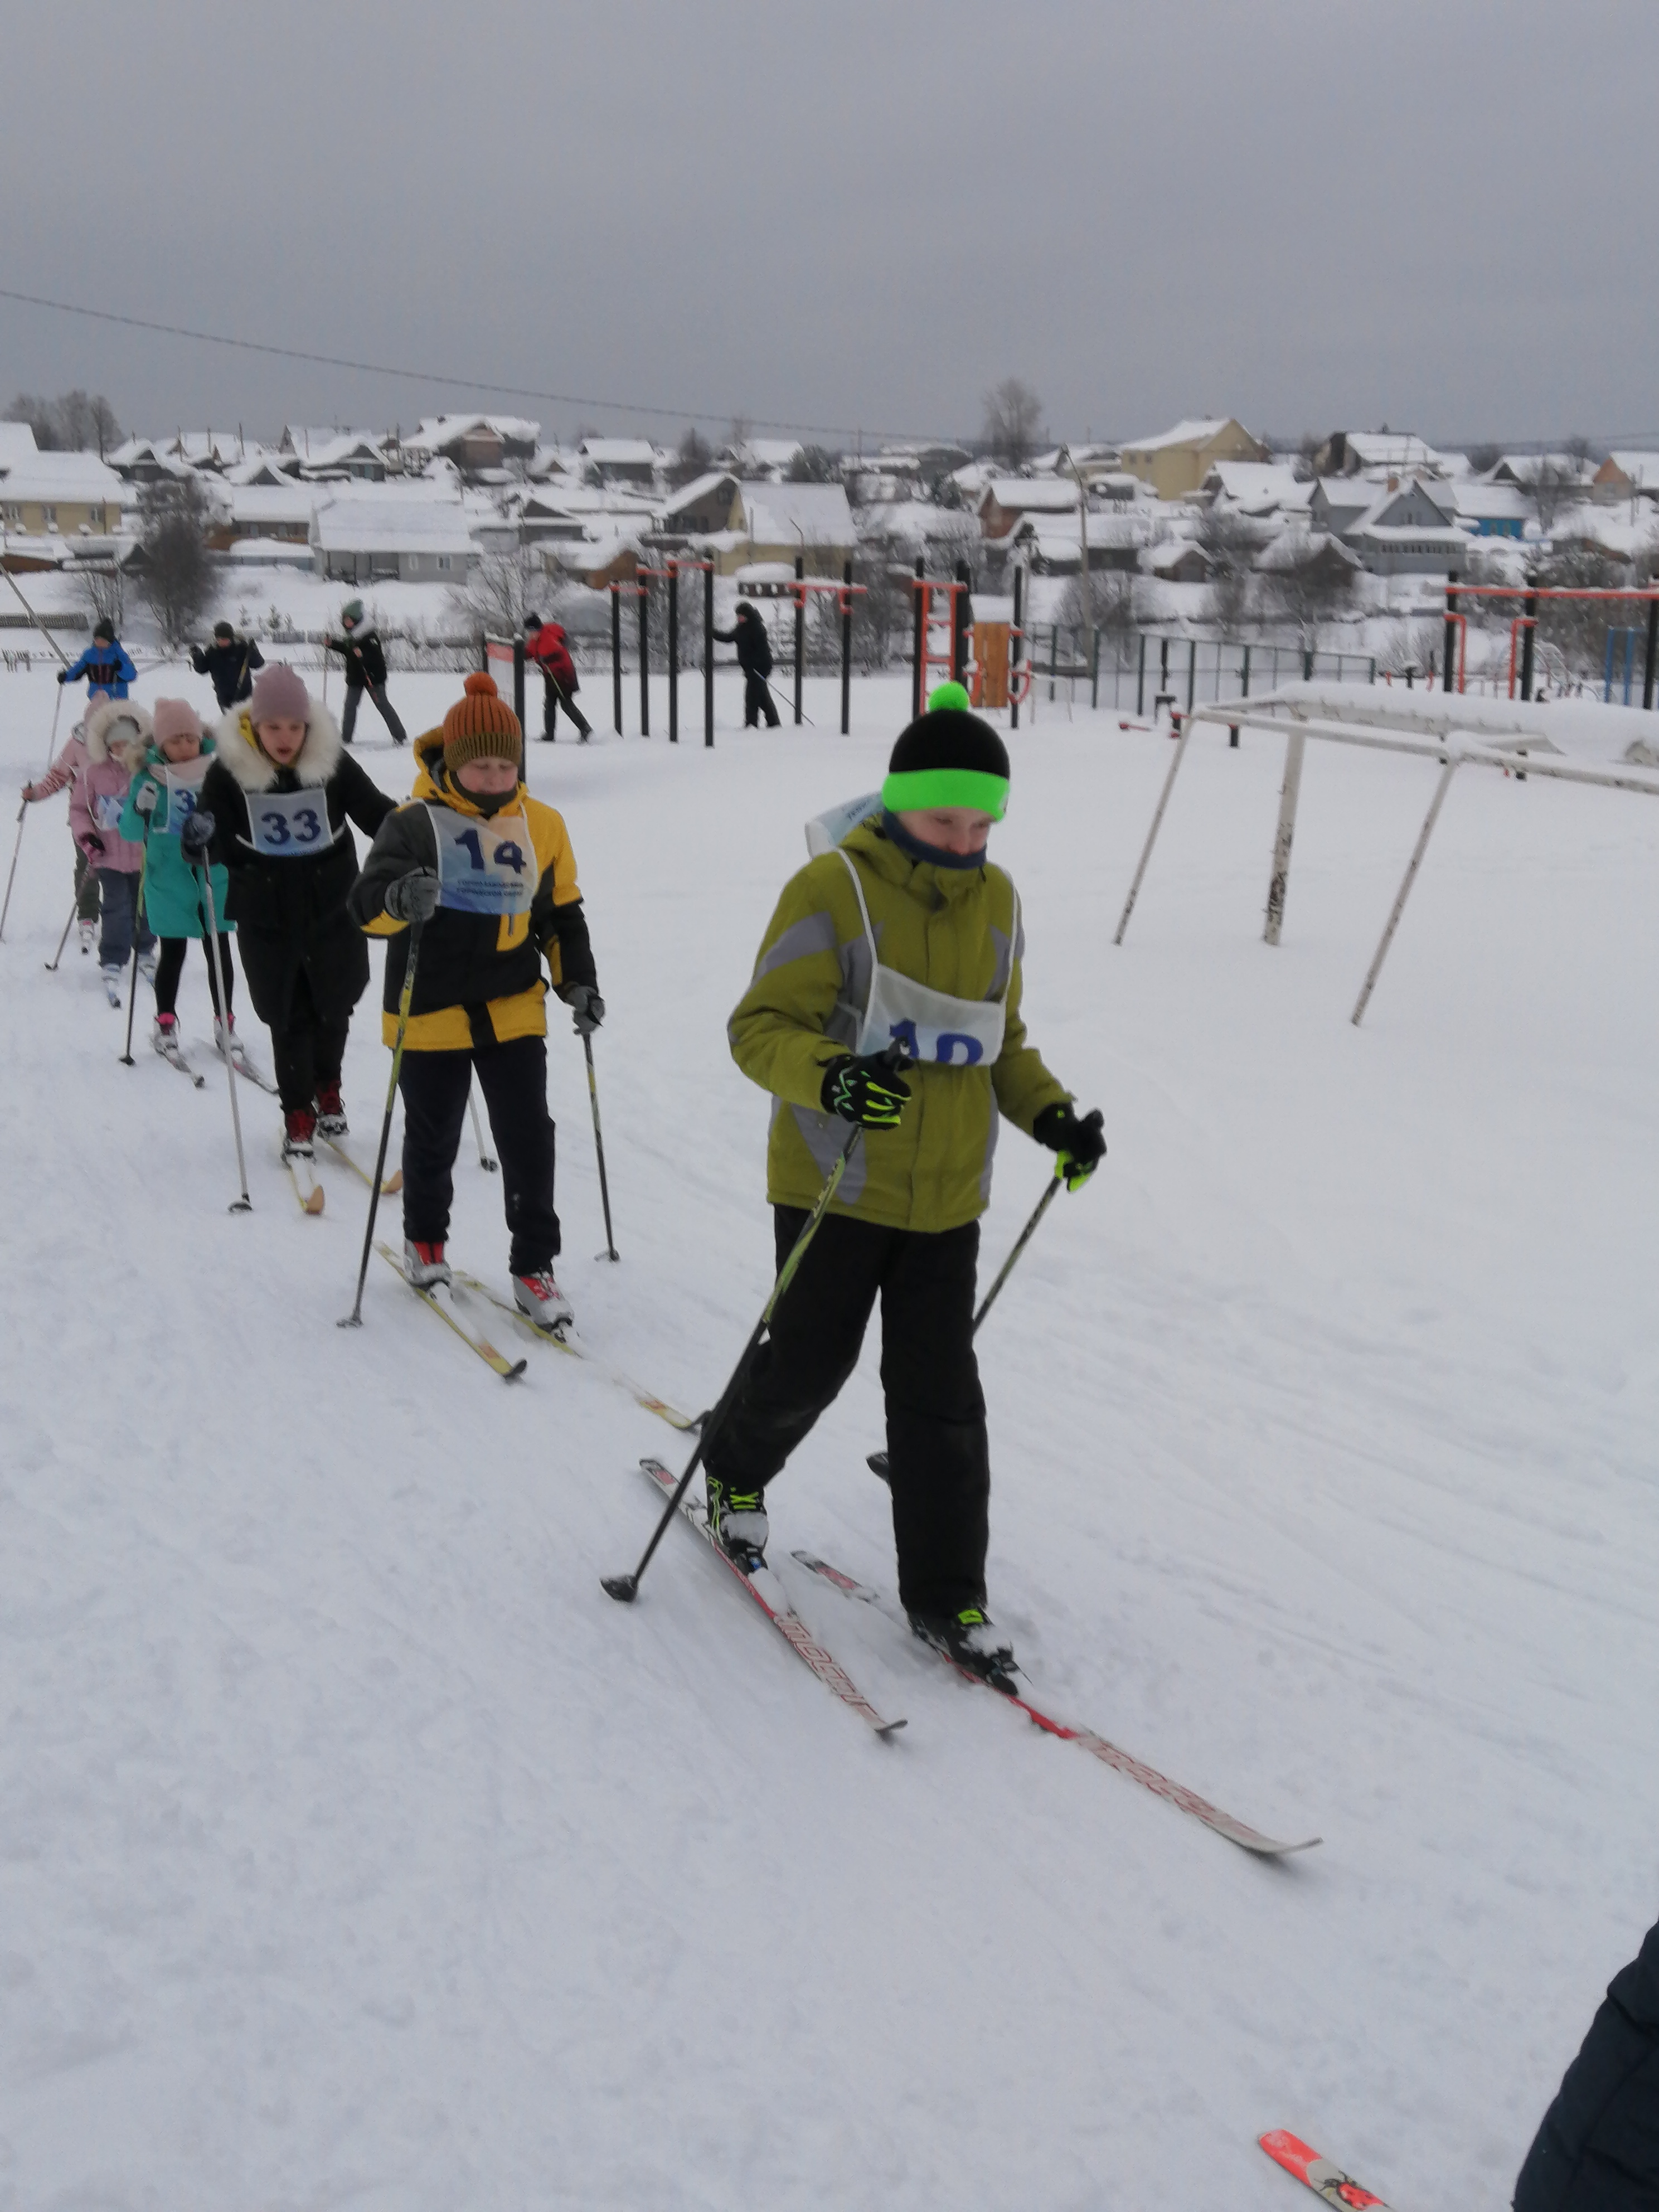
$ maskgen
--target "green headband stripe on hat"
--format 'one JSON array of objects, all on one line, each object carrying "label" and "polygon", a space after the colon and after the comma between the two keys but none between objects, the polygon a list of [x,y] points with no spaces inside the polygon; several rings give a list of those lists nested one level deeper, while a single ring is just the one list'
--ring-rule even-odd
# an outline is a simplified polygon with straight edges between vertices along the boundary
[{"label": "green headband stripe on hat", "polygon": [[967,808],[989,814],[999,821],[1005,816],[1010,787],[1008,778],[981,770],[962,768],[939,767],[889,774],[883,784],[881,795],[884,806],[890,812],[951,808]]}]

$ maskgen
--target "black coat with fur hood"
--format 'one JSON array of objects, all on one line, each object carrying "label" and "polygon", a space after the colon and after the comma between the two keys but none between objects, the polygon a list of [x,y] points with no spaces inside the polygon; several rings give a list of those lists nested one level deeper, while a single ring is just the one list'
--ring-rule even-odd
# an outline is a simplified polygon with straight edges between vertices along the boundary
[{"label": "black coat with fur hood", "polygon": [[[380,791],[344,748],[334,718],[313,699],[305,743],[291,767],[278,769],[258,747],[245,707],[233,708],[218,725],[216,751],[198,803],[216,817],[211,858],[228,870],[228,915],[237,923],[244,971],[255,1011],[274,1031],[289,1026],[295,981],[303,971],[318,1013],[329,1021],[347,1018],[367,985],[369,971],[366,944],[345,908],[359,863],[349,823],[371,838],[397,803]],[[317,791],[326,815],[327,836],[312,852],[266,854],[255,847],[253,818],[262,795]]]}]

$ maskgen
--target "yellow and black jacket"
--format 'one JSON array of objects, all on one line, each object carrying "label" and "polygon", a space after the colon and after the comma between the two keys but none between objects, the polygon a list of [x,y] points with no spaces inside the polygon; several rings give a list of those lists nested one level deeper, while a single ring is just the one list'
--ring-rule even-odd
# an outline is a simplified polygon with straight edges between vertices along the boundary
[{"label": "yellow and black jacket", "polygon": [[[405,1050],[459,1050],[546,1033],[544,953],[554,984],[598,983],[572,849],[562,817],[520,786],[515,796],[501,800],[489,812],[522,813],[528,822],[539,872],[530,911],[513,915],[479,915],[440,908],[423,930]],[[479,819],[487,811],[445,776],[442,731],[431,731],[414,743],[417,770],[411,801],[386,817],[349,896],[351,915],[366,933],[389,938],[383,1004],[383,1036],[393,1044],[407,957],[408,927],[385,914],[385,894],[391,882],[411,870],[434,867],[435,857],[427,803]]]}]

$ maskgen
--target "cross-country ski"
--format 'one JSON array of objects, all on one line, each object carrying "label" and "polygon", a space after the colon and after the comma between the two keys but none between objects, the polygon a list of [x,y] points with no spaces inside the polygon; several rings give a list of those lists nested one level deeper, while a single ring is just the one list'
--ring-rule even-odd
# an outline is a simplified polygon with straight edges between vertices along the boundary
[{"label": "cross-country ski", "polygon": [[529,1364],[524,1357],[514,1361],[498,1349],[483,1332],[457,1310],[450,1286],[441,1284],[423,1285],[412,1280],[404,1263],[388,1244],[376,1243],[376,1250],[414,1294],[503,1380],[514,1381],[522,1376]]},{"label": "cross-country ski", "polygon": [[1280,2166],[1330,2205],[1346,2209],[1346,2212],[1390,2212],[1383,2199],[1364,2188],[1340,2168],[1287,2130],[1273,2130],[1258,2138],[1261,2148]]}]

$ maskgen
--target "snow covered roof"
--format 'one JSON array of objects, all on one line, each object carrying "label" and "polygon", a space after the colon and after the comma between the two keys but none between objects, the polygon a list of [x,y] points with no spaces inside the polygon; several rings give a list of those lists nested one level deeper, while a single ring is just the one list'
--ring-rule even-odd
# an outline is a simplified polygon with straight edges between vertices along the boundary
[{"label": "snow covered roof", "polygon": [[1167,447],[1188,445],[1200,446],[1210,441],[1226,428],[1231,418],[1186,418],[1163,433],[1126,440],[1122,442],[1121,452],[1142,453]]},{"label": "snow covered roof", "polygon": [[659,510],[665,518],[673,516],[688,508],[696,507],[712,498],[726,486],[727,501],[738,481],[729,471],[716,470],[702,474],[681,487]]},{"label": "snow covered roof", "polygon": [[[1260,571],[1271,574],[1296,568],[1312,556],[1339,560],[1352,570],[1363,566],[1358,556],[1339,538],[1328,533],[1306,527],[1291,526],[1277,533],[1258,554],[1253,565]],[[1462,532],[1452,532],[1461,548],[1467,543]]]},{"label": "snow covered roof", "polygon": [[991,502],[1007,511],[1025,513],[1043,512],[1075,512],[1079,503],[1079,491],[1075,482],[1051,477],[1030,478],[1001,477],[991,478],[981,492],[978,504],[981,509]]},{"label": "snow covered roof", "polygon": [[231,486],[290,485],[295,481],[281,465],[276,456],[260,449],[250,453],[246,459],[223,471],[223,481]]},{"label": "snow covered roof", "polygon": [[756,471],[786,471],[804,452],[803,442],[798,439],[751,439],[744,441],[737,450],[737,456]]},{"label": "snow covered roof", "polygon": [[405,501],[382,502],[368,499],[337,500],[314,512],[310,542],[324,551],[375,553],[468,554],[474,544],[458,503],[419,505]]},{"label": "snow covered roof", "polygon": [[1659,495],[1659,452],[1645,451],[1625,451],[1609,453],[1607,465],[1616,468],[1635,489]]},{"label": "snow covered roof", "polygon": [[312,470],[343,465],[355,459],[384,461],[384,453],[380,441],[374,433],[288,426],[278,450],[285,454],[292,454],[301,468]]},{"label": "snow covered roof", "polygon": [[596,465],[654,466],[659,458],[656,448],[646,440],[597,437],[583,439],[577,450],[582,459]]},{"label": "snow covered roof", "polygon": [[441,415],[432,418],[422,418],[415,432],[401,441],[406,452],[436,453],[455,441],[483,428],[491,431],[506,443],[535,447],[540,437],[540,423],[528,419],[477,413]]},{"label": "snow covered roof", "polygon": [[1357,461],[1361,471],[1377,470],[1403,472],[1435,467],[1441,456],[1416,434],[1351,431],[1344,433],[1347,453]]},{"label": "snow covered roof", "polygon": [[750,539],[773,544],[785,544],[798,539],[806,544],[853,546],[857,537],[844,488],[839,483],[829,485],[741,482],[736,486],[739,507],[734,520]]},{"label": "snow covered roof", "polygon": [[135,498],[134,491],[112,468],[89,452],[30,452],[7,465],[0,479],[0,493],[6,500],[52,502],[62,500],[131,505]]},{"label": "snow covered roof", "polygon": [[1306,507],[1312,493],[1312,482],[1298,483],[1291,466],[1281,464],[1219,460],[1211,465],[1202,489],[1225,499],[1232,506],[1247,514],[1265,514],[1284,508]]},{"label": "snow covered roof", "polygon": [[0,422],[0,470],[8,469],[26,459],[32,459],[38,452],[32,428],[27,422]]},{"label": "snow covered roof", "polygon": [[219,488],[220,501],[238,524],[294,524],[308,522],[317,506],[317,487],[289,483],[279,487],[265,485],[233,485],[227,482]]},{"label": "snow covered roof", "polygon": [[1473,520],[1491,520],[1525,521],[1530,513],[1530,502],[1516,486],[1483,479],[1459,480],[1449,487],[1446,493],[1457,516]]},{"label": "snow covered roof", "polygon": [[[1090,549],[1129,550],[1140,548],[1150,541],[1152,526],[1150,518],[1139,512],[1101,512],[1090,510],[1084,520]],[[1044,556],[1078,557],[1079,540],[1076,507],[1068,517],[1042,515],[1032,517],[1020,526],[1017,533],[1021,543],[1033,547]]]}]

